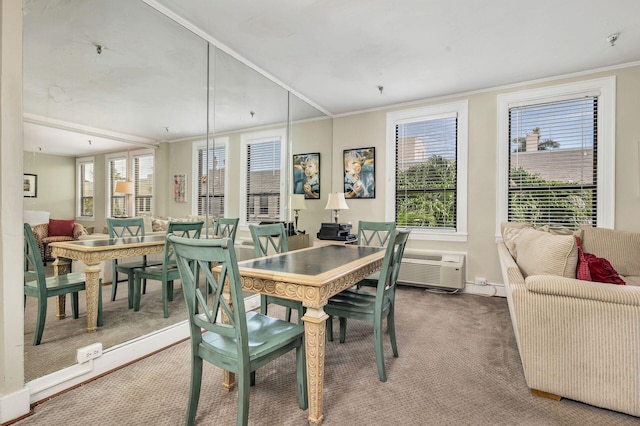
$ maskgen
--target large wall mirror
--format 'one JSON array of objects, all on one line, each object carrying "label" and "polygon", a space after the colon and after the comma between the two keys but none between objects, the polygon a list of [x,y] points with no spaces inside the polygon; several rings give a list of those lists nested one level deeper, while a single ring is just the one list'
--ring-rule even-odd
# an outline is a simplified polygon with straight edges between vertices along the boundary
[{"label": "large wall mirror", "polygon": [[[219,49],[142,1],[118,0],[85,0],[73,2],[47,2],[24,0],[24,47],[25,173],[35,170],[50,187],[39,188],[38,197],[25,201],[25,209],[51,211],[56,218],[75,218],[75,158],[90,156],[94,158],[94,220],[80,222],[101,233],[107,213],[105,204],[106,161],[113,152],[128,153],[150,148],[155,154],[154,185],[154,211],[159,216],[181,217],[192,214],[239,216],[241,212],[240,169],[243,142],[273,129],[285,129],[282,200],[281,218],[290,219],[287,195],[291,190],[292,155],[305,152],[319,152],[321,157],[322,197],[307,204],[307,209],[301,216],[300,228],[314,234],[325,216],[326,193],[331,189],[331,120],[323,113],[229,54]],[[25,378],[28,382],[76,363],[76,348],[100,341],[105,352],[154,331],[169,328],[185,319],[182,300],[173,303],[170,318],[122,308],[109,313],[110,287],[103,287],[106,326],[91,334],[85,333],[84,318],[57,320],[54,303],[50,301],[43,342],[40,346],[31,346],[33,330],[25,317]],[[195,147],[203,145],[208,148],[225,148],[224,156],[218,159],[221,182],[210,190],[224,192],[222,205],[206,204],[199,210],[193,170]],[[177,203],[173,196],[173,179],[176,174],[187,175],[189,188],[186,203]],[[117,289],[126,299],[126,284]],[[56,333],[53,329],[64,323],[64,329]]]}]

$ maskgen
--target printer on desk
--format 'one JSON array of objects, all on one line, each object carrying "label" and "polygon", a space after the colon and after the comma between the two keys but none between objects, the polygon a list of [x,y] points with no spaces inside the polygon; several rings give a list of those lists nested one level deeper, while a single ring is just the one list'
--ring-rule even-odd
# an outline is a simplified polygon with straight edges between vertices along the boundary
[{"label": "printer on desk", "polygon": [[321,240],[351,241],[355,241],[357,239],[356,235],[351,233],[352,228],[352,224],[326,223],[322,223],[320,231],[317,234],[317,238]]}]

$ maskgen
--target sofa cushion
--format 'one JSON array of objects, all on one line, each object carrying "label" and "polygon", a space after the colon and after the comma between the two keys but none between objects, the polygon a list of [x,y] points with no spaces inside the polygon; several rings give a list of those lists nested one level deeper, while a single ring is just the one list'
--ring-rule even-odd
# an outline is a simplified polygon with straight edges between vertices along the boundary
[{"label": "sofa cushion", "polygon": [[73,233],[75,222],[76,221],[72,219],[68,220],[49,219],[49,227],[48,229],[50,237],[62,236],[73,237]]},{"label": "sofa cushion", "polygon": [[501,225],[501,229],[503,241],[512,257],[515,259],[517,258],[517,253],[516,242],[521,232],[525,228],[531,228],[533,224],[524,222],[503,222]]},{"label": "sofa cushion", "polygon": [[640,276],[621,276],[621,277],[625,282],[626,285],[632,286],[636,286],[640,287]]},{"label": "sofa cushion", "polygon": [[516,261],[524,276],[545,274],[546,275],[556,275],[571,278],[575,278],[578,259],[578,252],[574,236],[570,235],[557,235],[542,231],[529,228],[524,228],[517,239],[516,244],[517,254]]},{"label": "sofa cushion", "polygon": [[591,253],[597,256],[607,259],[618,273],[624,276],[640,276],[640,239],[640,233],[633,232],[583,226],[583,239],[582,241],[585,252]]}]

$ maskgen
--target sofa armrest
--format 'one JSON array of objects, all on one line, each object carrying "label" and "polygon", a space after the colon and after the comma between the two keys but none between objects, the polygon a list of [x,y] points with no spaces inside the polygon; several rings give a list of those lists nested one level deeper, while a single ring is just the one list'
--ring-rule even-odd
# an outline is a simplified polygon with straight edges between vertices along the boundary
[{"label": "sofa armrest", "polygon": [[528,290],[535,293],[598,301],[606,303],[612,303],[635,306],[640,306],[640,288],[634,286],[618,285],[601,283],[548,275],[537,275],[533,276],[528,276],[525,280],[525,285]]},{"label": "sofa armrest", "polygon": [[42,239],[48,237],[48,223],[44,223],[46,224],[39,224],[32,227],[32,230],[36,241],[39,245],[41,243]]}]

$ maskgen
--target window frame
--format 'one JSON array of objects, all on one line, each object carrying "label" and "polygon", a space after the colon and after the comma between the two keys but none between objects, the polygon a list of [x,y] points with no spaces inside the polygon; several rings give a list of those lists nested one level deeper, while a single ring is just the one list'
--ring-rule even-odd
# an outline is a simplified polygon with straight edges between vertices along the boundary
[{"label": "window frame", "polygon": [[498,128],[497,143],[497,162],[496,214],[495,233],[496,239],[501,239],[501,223],[507,221],[508,215],[508,208],[509,148],[510,144],[509,123],[509,110],[514,107],[528,106],[574,99],[594,95],[598,96],[597,121],[598,146],[597,155],[597,207],[596,212],[597,226],[613,229],[615,216],[615,126],[616,80],[615,76],[582,81],[533,89],[524,90],[497,95],[497,124]]},{"label": "window frame", "polygon": [[451,230],[431,228],[413,228],[409,238],[415,240],[466,242],[468,238],[467,221],[468,149],[468,99],[464,100],[390,112],[386,116],[386,128],[387,132],[386,145],[386,162],[385,221],[396,221],[396,170],[397,166],[396,159],[396,125],[409,122],[435,119],[454,114],[457,116],[457,144],[456,155],[457,171],[456,194],[456,231]]},{"label": "window frame", "polygon": [[[198,166],[199,168],[199,161],[198,154],[201,149],[206,149],[208,144],[206,140],[194,141],[192,147],[192,175],[193,177],[191,185],[192,190],[191,195],[192,209],[192,215],[198,215],[199,179]],[[225,136],[226,137],[215,137],[213,146],[210,148],[224,147],[226,159],[224,173],[224,198],[223,213],[226,218],[229,214],[229,203],[228,199],[229,189],[229,137]]]},{"label": "window frame", "polygon": [[287,133],[286,128],[277,128],[275,129],[241,134],[240,182],[240,198],[239,215],[240,219],[239,224],[240,229],[247,232],[249,229],[248,225],[254,222],[247,222],[247,181],[248,183],[247,168],[248,164],[247,151],[248,145],[252,143],[271,142],[277,139],[280,139],[280,192],[279,221],[285,220],[285,206],[287,202],[285,191],[286,181],[290,173],[286,170],[287,166]]},{"label": "window frame", "polygon": [[[134,174],[134,158],[140,156],[151,155],[153,158],[153,165],[154,169],[153,178],[153,189],[151,203],[151,212],[150,216],[154,216],[156,207],[157,187],[156,158],[154,149],[144,149],[140,150],[105,154],[105,218],[111,218],[111,204],[112,184],[110,176],[110,162],[113,160],[124,159],[126,163],[125,167],[126,173],[125,179],[134,182],[135,189]],[[135,217],[137,213],[135,210],[135,193],[132,196],[125,200],[127,216],[131,217]]]},{"label": "window frame", "polygon": [[[95,221],[96,206],[95,181],[95,157],[91,156],[92,157],[82,157],[76,158],[76,220],[83,221]],[[81,167],[88,164],[92,164],[93,166],[94,182],[93,180],[94,187],[93,204],[93,214],[90,216],[82,216],[82,184],[81,180],[82,176]]]}]

